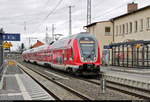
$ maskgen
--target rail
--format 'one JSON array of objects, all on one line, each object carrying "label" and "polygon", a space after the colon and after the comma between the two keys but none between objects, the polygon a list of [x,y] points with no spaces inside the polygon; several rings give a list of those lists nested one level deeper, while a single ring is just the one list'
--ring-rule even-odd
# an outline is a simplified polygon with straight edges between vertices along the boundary
[{"label": "rail", "polygon": [[[30,70],[40,75],[46,79],[54,83],[63,88],[77,96],[84,100],[94,100],[94,99],[88,96],[84,95],[84,94],[69,87],[57,81],[52,78],[49,77],[44,74],[42,74],[42,73],[37,71],[30,68],[27,68]],[[39,81],[35,79],[35,78],[31,76],[33,75],[31,75],[26,71],[19,65],[18,65],[21,69],[35,80],[36,80],[36,82],[40,83],[38,82]],[[48,92],[49,90],[46,89]],[[42,86],[44,88],[45,90],[44,86]],[[55,94],[55,96],[56,96],[56,95]],[[60,100],[60,99],[59,98],[59,100]]]},{"label": "rail", "polygon": [[[147,85],[143,83],[143,84],[139,82],[134,82],[136,81],[131,82],[132,80],[123,79],[116,77],[105,75],[106,83],[106,92],[107,90],[107,89],[112,90],[118,91],[129,95],[144,99],[150,99],[150,89],[149,91],[150,86],[145,86]],[[98,79],[99,81],[100,82],[96,81],[96,82],[89,79],[87,79],[75,76],[62,71],[59,71],[59,75],[60,74],[64,73],[68,75],[73,78],[78,78],[80,80],[88,82],[99,86],[101,85],[100,80],[100,79]],[[140,86],[147,87],[147,89],[144,89],[140,88]],[[102,73],[100,73],[100,77],[101,79],[102,74],[101,76]],[[58,70],[53,69],[55,70],[54,71],[58,72]]]},{"label": "rail", "polygon": [[[122,83],[116,82],[112,80],[109,80],[107,79],[107,75],[105,75],[106,83],[106,91],[107,89],[107,88],[111,90],[115,90],[126,94],[134,96],[139,98],[146,99],[150,99],[150,90],[145,89],[141,88],[128,85]],[[101,85],[100,81],[99,83],[97,82],[96,82],[86,79],[81,78],[79,79],[87,82],[92,83],[96,85]],[[125,78],[124,80],[126,80]]]}]

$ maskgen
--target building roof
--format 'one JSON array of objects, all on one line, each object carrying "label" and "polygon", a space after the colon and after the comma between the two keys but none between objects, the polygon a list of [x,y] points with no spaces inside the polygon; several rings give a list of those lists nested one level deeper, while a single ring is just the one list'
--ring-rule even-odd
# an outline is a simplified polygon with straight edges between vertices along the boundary
[{"label": "building roof", "polygon": [[127,16],[131,14],[136,13],[143,10],[150,8],[150,5],[146,6],[142,8],[138,9],[135,11],[127,13],[124,14],[113,18],[107,21],[102,21],[94,22],[88,25],[84,26],[85,27],[89,27],[95,25],[96,25],[96,23],[108,22],[114,20],[115,20],[122,17]]},{"label": "building roof", "polygon": [[36,42],[32,47],[33,48],[38,47],[44,45],[44,43],[40,42],[42,41],[37,40],[37,44]]},{"label": "building roof", "polygon": [[126,46],[124,45],[130,45],[143,44],[150,44],[150,43],[149,39],[148,41],[140,40],[136,40],[136,41],[125,42],[113,43],[108,45],[112,47],[115,46],[124,46],[122,45]]},{"label": "building roof", "polygon": [[136,13],[143,10],[150,8],[150,5],[146,6],[142,8],[136,10],[132,12],[126,13],[122,15],[115,17],[109,20],[115,20],[122,17],[127,16],[131,14]]},{"label": "building roof", "polygon": [[109,20],[107,21],[102,21],[94,22],[88,25],[84,26],[85,27],[89,27],[95,25],[97,24],[95,23],[98,23],[109,22]]}]

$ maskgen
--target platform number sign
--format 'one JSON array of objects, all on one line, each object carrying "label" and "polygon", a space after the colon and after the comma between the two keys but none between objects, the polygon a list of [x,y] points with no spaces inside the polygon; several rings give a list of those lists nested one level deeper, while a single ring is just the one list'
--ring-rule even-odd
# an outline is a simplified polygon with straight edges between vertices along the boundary
[{"label": "platform number sign", "polygon": [[6,41],[20,41],[20,34],[19,33],[13,34],[15,33],[5,33],[4,35],[3,33],[1,40]]}]

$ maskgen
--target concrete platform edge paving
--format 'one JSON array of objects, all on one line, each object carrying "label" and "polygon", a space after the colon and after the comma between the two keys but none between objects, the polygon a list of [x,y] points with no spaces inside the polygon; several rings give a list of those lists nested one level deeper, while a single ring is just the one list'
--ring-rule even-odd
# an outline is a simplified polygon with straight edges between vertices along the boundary
[{"label": "concrete platform edge paving", "polygon": [[[10,67],[11,66],[6,65],[8,66],[5,66],[5,69],[3,73],[2,79],[0,85],[1,85],[0,89],[1,87],[0,92],[1,90],[0,95],[0,101],[1,99],[4,100],[21,100],[19,99],[24,100],[34,100],[32,99],[33,95],[31,98],[31,92],[27,92],[30,90],[26,89],[27,87],[27,85],[26,80],[29,79],[33,81],[32,84],[33,84],[39,87],[40,88],[36,90],[41,90],[41,92],[45,93],[42,95],[46,95],[44,96],[48,98],[46,99],[45,97],[46,101],[47,99],[49,100],[53,99],[51,100],[54,100],[52,97],[50,98],[49,94],[44,90],[30,77],[25,73],[20,72],[21,70],[17,68],[14,67],[17,67],[17,62],[16,64],[14,60],[15,66],[11,67],[12,68],[10,69],[6,69]],[[13,89],[13,88],[14,83],[13,83],[9,82],[11,84],[8,85],[10,86],[7,86],[6,90],[4,87],[5,84],[3,83],[5,83],[4,80],[7,79],[7,82],[8,84],[8,81],[10,81],[11,77],[15,78],[16,80],[16,82],[15,82],[18,87],[16,91],[16,89],[14,86],[15,89]],[[41,97],[37,97],[37,100],[41,99],[39,98]],[[11,71],[13,72],[7,72],[8,70]],[[9,87],[12,86],[11,88]],[[28,84],[30,84],[29,82]],[[11,85],[12,83],[13,85]],[[32,86],[31,84],[30,86]],[[13,70],[15,71],[12,71]],[[12,81],[14,80],[11,80]],[[20,96],[17,96],[18,95]]]},{"label": "concrete platform edge paving", "polygon": [[126,72],[139,73],[139,74],[150,73],[150,69],[145,69],[139,68],[141,69],[137,68],[130,68],[122,67],[108,66],[100,66],[103,68],[107,68],[118,71]]}]

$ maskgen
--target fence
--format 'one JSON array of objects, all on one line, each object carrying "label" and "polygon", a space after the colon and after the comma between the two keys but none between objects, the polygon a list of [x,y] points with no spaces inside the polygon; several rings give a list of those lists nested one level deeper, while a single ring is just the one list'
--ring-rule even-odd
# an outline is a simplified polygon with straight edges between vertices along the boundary
[{"label": "fence", "polygon": [[141,40],[139,41],[128,42],[118,43],[114,43],[109,45],[111,48],[112,51],[111,54],[112,52],[111,56],[112,54],[111,60],[113,61],[111,61],[113,66],[129,67],[133,67],[146,68],[150,67],[150,41],[145,41]]}]

